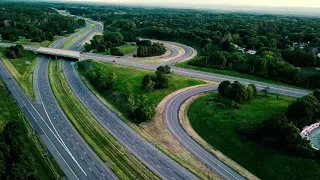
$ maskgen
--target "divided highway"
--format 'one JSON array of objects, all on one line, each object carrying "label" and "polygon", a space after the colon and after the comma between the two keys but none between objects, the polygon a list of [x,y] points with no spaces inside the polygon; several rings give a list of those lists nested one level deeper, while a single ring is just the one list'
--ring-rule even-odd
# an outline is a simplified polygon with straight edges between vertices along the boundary
[{"label": "divided highway", "polygon": [[180,165],[171,159],[143,138],[133,130],[114,113],[109,110],[88,88],[81,79],[75,69],[74,65],[67,61],[63,61],[63,69],[67,79],[70,86],[83,104],[108,132],[114,136],[121,144],[125,146],[128,151],[132,153],[139,159],[148,167],[162,179],[170,179],[175,180],[182,179],[199,179]]},{"label": "divided highway", "polygon": [[[76,71],[75,66],[70,63],[71,62],[63,59],[63,71],[70,86],[76,95],[82,103],[102,126],[130,152],[146,166],[152,171],[156,174],[162,179],[182,180],[189,179],[198,179],[198,178],[159,150],[133,130],[115,114],[108,109],[88,88],[81,79]],[[74,50],[79,49],[76,44],[82,44],[81,40],[79,41],[69,48]]]}]

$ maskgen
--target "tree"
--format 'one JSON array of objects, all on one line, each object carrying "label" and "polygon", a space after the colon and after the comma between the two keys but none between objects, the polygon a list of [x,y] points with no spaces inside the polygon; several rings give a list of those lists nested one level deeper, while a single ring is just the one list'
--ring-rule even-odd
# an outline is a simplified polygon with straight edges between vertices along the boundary
[{"label": "tree", "polygon": [[320,101],[320,89],[318,89],[313,92],[313,96],[317,98],[318,101]]},{"label": "tree", "polygon": [[120,50],[120,49],[115,47],[111,47],[110,52],[111,55],[123,56],[123,54]]},{"label": "tree", "polygon": [[222,96],[225,96],[226,94],[226,90],[228,90],[231,85],[231,82],[227,80],[228,81],[224,81],[219,84],[218,91]]},{"label": "tree", "polygon": [[255,84],[249,84],[248,86],[252,87],[253,91],[253,96],[256,96],[257,95],[257,91],[256,86]]},{"label": "tree", "polygon": [[99,52],[105,52],[106,50],[106,48],[104,44],[99,44],[96,46],[96,50]]},{"label": "tree", "polygon": [[148,75],[145,75],[142,82],[141,86],[144,90],[148,91],[152,91],[154,89],[155,83],[152,79],[153,79],[152,76]]},{"label": "tree", "polygon": [[265,87],[262,91],[262,93],[265,95],[263,96],[267,96],[269,92],[270,88],[271,87]]},{"label": "tree", "polygon": [[85,52],[90,52],[91,48],[91,45],[89,43],[85,43],[84,48],[85,48]]},{"label": "tree", "polygon": [[320,110],[319,103],[317,99],[312,95],[307,95],[302,98],[298,99],[289,106],[286,115],[287,113],[288,118],[292,121],[294,125],[301,129],[306,126],[311,124],[315,122],[318,117],[317,116]]},{"label": "tree", "polygon": [[237,81],[236,81],[232,84],[231,85],[226,92],[226,97],[239,103],[243,103],[243,102],[248,99],[246,98],[248,97],[246,87],[239,82]]},{"label": "tree", "polygon": [[252,100],[254,96],[254,91],[252,87],[253,86],[247,86],[247,90],[246,88],[247,92],[247,98],[248,100]]},{"label": "tree", "polygon": [[11,59],[16,59],[17,57],[15,53],[15,52],[10,49],[6,49],[5,53],[6,57],[10,58]]},{"label": "tree", "polygon": [[105,33],[103,37],[104,37],[104,41],[110,41],[111,43],[119,45],[123,43],[123,35],[119,32],[108,32],[106,33]]}]

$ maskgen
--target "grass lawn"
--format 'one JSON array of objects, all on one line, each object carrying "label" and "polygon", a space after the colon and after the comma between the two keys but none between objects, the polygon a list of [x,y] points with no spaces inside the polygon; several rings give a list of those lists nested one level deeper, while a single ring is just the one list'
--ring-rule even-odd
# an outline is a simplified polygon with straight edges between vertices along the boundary
[{"label": "grass lawn", "polygon": [[50,46],[53,42],[57,40],[57,39],[55,36],[53,41],[48,41],[48,40],[41,42],[31,42],[31,39],[26,39],[23,37],[19,37],[19,40],[15,42],[13,42],[6,40],[1,40],[4,42],[8,43],[12,43],[24,45],[28,45],[39,46],[46,47]]},{"label": "grass lawn", "polygon": [[125,44],[127,45],[118,46],[118,47],[123,54],[125,55],[131,53],[136,52],[138,48],[139,47],[135,45]]},{"label": "grass lawn", "polygon": [[265,146],[249,140],[242,140],[236,130],[237,124],[243,122],[253,122],[258,123],[270,117],[272,114],[286,111],[287,107],[295,99],[288,97],[280,96],[279,100],[276,99],[275,95],[270,95],[266,97],[259,95],[253,100],[242,105],[241,109],[236,109],[228,107],[224,109],[213,102],[209,102],[208,100],[219,96],[219,94],[215,92],[205,96],[201,97],[192,104],[189,109],[188,116],[191,124],[195,131],[205,140],[214,147],[260,178],[265,179],[285,179],[289,180],[296,179],[317,179],[320,172],[320,162],[314,161],[309,159],[293,156],[279,149],[275,149],[271,147]]},{"label": "grass lawn", "polygon": [[[24,51],[23,57],[22,58],[14,59],[9,59],[4,56],[4,54],[5,48],[0,47],[0,56],[9,71],[18,82],[23,89],[32,101],[35,101],[35,98],[33,88],[33,73],[35,66],[37,62],[37,58],[38,56],[34,53],[30,51]],[[31,64],[26,64],[28,62]]]},{"label": "grass lawn", "polygon": [[[72,44],[73,44],[82,38],[89,32],[93,29],[92,28],[94,28],[95,25],[92,24],[91,26],[93,27],[89,29],[85,31],[81,34],[80,34],[77,36],[73,38],[69,41],[64,44],[62,48],[63,49],[69,49]],[[74,32],[73,34],[75,34]]]},{"label": "grass lawn", "polygon": [[174,65],[181,68],[183,68],[195,70],[202,71],[206,72],[219,74],[224,75],[241,78],[246,79],[263,82],[277,85],[281,85],[286,87],[290,87],[299,89],[306,90],[306,89],[283,83],[272,80],[266,79],[256,76],[238,72],[229,70],[220,70],[212,68],[203,67],[193,66],[188,64],[188,61],[185,62],[177,63]]},{"label": "grass lawn", "polygon": [[[96,61],[91,61],[94,65],[99,66],[106,70],[110,72],[114,72],[117,76],[117,83],[111,92],[106,93],[102,95],[106,98],[108,102],[115,106],[120,112],[126,115],[127,113],[126,102],[121,98],[121,94],[123,94],[127,89],[129,83],[132,87],[132,91],[133,95],[145,95],[150,102],[156,106],[164,97],[168,95],[177,90],[187,87],[202,84],[205,82],[198,80],[175,75],[171,75],[169,78],[169,87],[165,89],[157,89],[150,92],[147,92],[141,88],[141,83],[144,76],[148,74],[152,75],[155,73],[152,71],[144,70],[131,67],[123,66],[115,64],[98,62]],[[79,72],[85,77],[85,73],[82,71]]]},{"label": "grass lawn", "polygon": [[121,179],[137,179],[141,180],[146,179],[157,179],[157,177],[134,157],[134,156],[129,153],[108,133],[90,113],[81,103],[79,99],[74,95],[72,90],[69,86],[62,71],[61,61],[51,61],[49,67],[49,76],[51,87],[61,107],[69,119],[80,134],[103,161],[108,163],[115,174]]},{"label": "grass lawn", "polygon": [[31,156],[33,156],[37,165],[37,171],[40,179],[46,180],[57,179],[62,179],[63,173],[55,161],[52,156],[44,156],[43,154],[47,151],[45,147],[41,142],[38,136],[34,135],[32,128],[27,120],[19,108],[16,104],[15,101],[3,84],[2,80],[0,80],[0,132],[8,122],[13,121],[17,121],[21,125],[23,133],[21,137],[26,146],[25,150],[29,152]]}]

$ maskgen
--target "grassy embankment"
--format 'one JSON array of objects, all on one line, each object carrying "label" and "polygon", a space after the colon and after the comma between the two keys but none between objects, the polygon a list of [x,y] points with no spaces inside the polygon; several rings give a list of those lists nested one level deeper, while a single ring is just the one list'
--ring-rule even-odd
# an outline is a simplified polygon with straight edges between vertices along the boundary
[{"label": "grassy embankment", "polygon": [[43,47],[47,47],[49,46],[57,40],[57,39],[55,36],[53,41],[48,41],[48,40],[40,42],[31,42],[31,39],[27,39],[21,36],[20,36],[18,41],[13,42],[6,40],[2,40],[2,42],[11,43],[25,45],[39,46]]},{"label": "grassy embankment", "polygon": [[[37,55],[34,53],[30,51],[24,51],[23,57],[22,58],[14,59],[8,59],[4,54],[5,48],[0,47],[0,56],[4,63],[6,67],[14,78],[15,78],[22,88],[26,93],[32,101],[35,101],[35,97],[33,89],[33,72],[37,62]],[[28,62],[31,64],[26,64]]]},{"label": "grassy embankment", "polygon": [[59,167],[56,163],[52,156],[48,155],[44,155],[47,151],[45,147],[41,142],[39,138],[33,131],[31,126],[15,102],[15,101],[6,88],[0,79],[0,132],[8,122],[13,121],[17,121],[21,125],[22,135],[21,137],[23,142],[25,143],[26,151],[30,153],[35,159],[38,174],[41,179],[46,180],[58,179],[62,179],[63,173]]},{"label": "grassy embankment", "polygon": [[72,90],[69,86],[62,71],[61,61],[51,61],[49,67],[49,75],[51,87],[61,107],[69,119],[80,134],[103,161],[108,163],[115,174],[121,179],[158,179],[155,175],[143,165],[131,154],[125,150],[123,146],[112,137],[99,123],[81,103],[77,97],[74,94]]},{"label": "grassy embankment", "polygon": [[[136,53],[138,48],[138,46],[134,45],[127,44],[125,45],[120,46],[116,47],[119,48],[123,55],[127,55],[129,54]],[[110,55],[110,50],[108,49],[104,52],[98,52],[95,50],[93,50],[93,53],[96,53],[104,55]]]},{"label": "grassy embankment", "polygon": [[320,172],[319,168],[320,162],[294,156],[278,149],[259,144],[250,140],[242,140],[236,130],[237,124],[243,122],[251,122],[258,123],[268,118],[273,114],[286,111],[287,107],[294,99],[289,97],[280,96],[279,100],[276,99],[275,95],[270,95],[266,97],[259,95],[253,100],[242,105],[240,109],[236,109],[229,107],[224,108],[209,100],[219,96],[219,94],[214,92],[195,101],[190,107],[188,114],[189,119],[192,126],[197,133],[213,147],[217,149],[257,176],[264,179],[286,179],[290,180],[295,179],[313,179],[317,177]]},{"label": "grassy embankment", "polygon": [[[120,96],[125,93],[129,83],[132,87],[132,92],[134,96],[139,95],[145,95],[152,104],[156,105],[166,96],[177,90],[187,87],[202,84],[205,82],[198,80],[184,77],[176,75],[171,75],[169,78],[169,87],[164,89],[156,89],[150,92],[147,92],[141,88],[141,84],[143,77],[147,74],[153,75],[155,73],[152,71],[145,70],[124,66],[115,64],[98,62],[99,61],[92,61],[90,62],[102,68],[109,72],[114,72],[117,76],[117,82],[115,86],[112,91],[104,94],[102,94],[107,100],[124,114],[127,115],[127,106],[123,106],[127,103],[122,101],[124,100]],[[85,76],[85,72],[80,70],[80,74]]]},{"label": "grassy embankment", "polygon": [[[203,67],[193,66],[188,64],[188,61],[185,62],[177,63],[176,62],[175,66],[182,68],[188,69],[201,71],[206,72],[219,74],[224,75],[241,78],[251,80],[267,83],[289,87],[305,90],[308,90],[306,89],[283,83],[272,80],[266,79],[256,76],[238,72],[229,70],[220,70],[212,68]],[[194,60],[193,58],[192,60],[188,60],[190,61]]]},{"label": "grassy embankment", "polygon": [[173,92],[186,87],[202,84],[205,82],[198,80],[175,75],[171,75],[169,79],[169,87],[166,89],[160,89],[149,92],[144,91],[141,87],[141,82],[145,74],[154,74],[153,71],[144,70],[115,64],[93,61],[91,62],[95,64],[110,72],[113,71],[117,76],[117,83],[111,92],[105,93],[100,93],[93,87],[85,76],[85,72],[78,69],[83,80],[91,91],[110,109],[114,112],[132,128],[150,142],[170,157],[200,177],[202,172],[195,172],[189,163],[193,163],[191,162],[185,163],[185,159],[181,159],[180,155],[174,154],[169,150],[155,138],[153,138],[156,134],[149,134],[144,131],[143,128],[133,123],[129,120],[127,110],[126,103],[121,96],[127,89],[129,83],[132,87],[132,93],[134,96],[139,95],[145,95],[152,104],[157,105],[165,97]]}]

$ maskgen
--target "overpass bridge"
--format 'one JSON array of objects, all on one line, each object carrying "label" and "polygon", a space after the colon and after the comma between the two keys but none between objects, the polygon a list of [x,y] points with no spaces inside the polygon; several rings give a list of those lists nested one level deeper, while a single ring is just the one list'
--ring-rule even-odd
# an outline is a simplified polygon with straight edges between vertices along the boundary
[{"label": "overpass bridge", "polygon": [[[80,57],[81,53],[76,51],[66,50],[53,48],[45,47],[32,46],[28,45],[23,45],[25,50],[29,50],[34,52],[38,54],[50,55],[55,57],[56,58],[61,57],[65,58],[69,58],[74,59],[78,61],[80,60]],[[9,47],[17,44],[7,43],[0,43],[0,46],[3,47]]]}]

